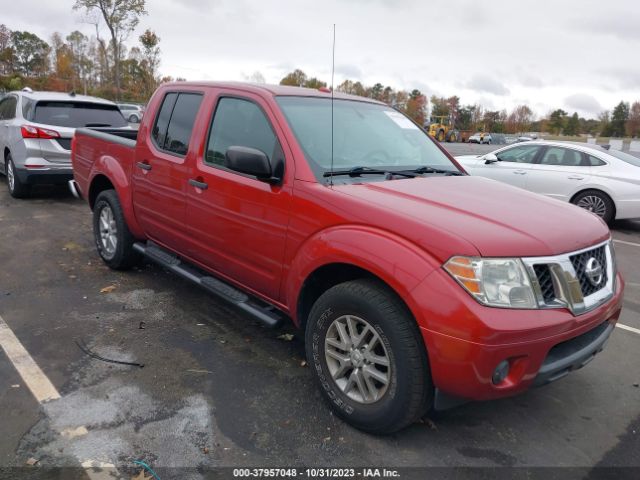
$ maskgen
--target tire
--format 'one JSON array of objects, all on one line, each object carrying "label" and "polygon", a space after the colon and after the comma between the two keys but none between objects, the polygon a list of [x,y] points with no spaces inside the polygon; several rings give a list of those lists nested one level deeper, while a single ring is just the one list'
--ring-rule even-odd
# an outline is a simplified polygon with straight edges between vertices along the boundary
[{"label": "tire", "polygon": [[437,137],[436,137],[439,142],[444,142],[445,140],[445,135],[443,130],[439,130],[437,134]]},{"label": "tire", "polygon": [[31,186],[21,181],[16,172],[16,167],[9,152],[6,157],[5,164],[6,179],[9,192],[13,198],[27,198],[31,192]]},{"label": "tire", "polygon": [[133,114],[131,115],[130,115],[128,120],[130,124],[131,123],[137,123],[138,121],[138,119],[135,114],[134,116]]},{"label": "tire", "polygon": [[[377,434],[389,434],[405,428],[425,414],[433,402],[433,387],[424,343],[415,320],[402,302],[385,286],[374,280],[362,279],[342,283],[327,290],[312,307],[305,332],[307,359],[312,368],[323,395],[338,416],[358,429]],[[349,321],[361,326],[355,330],[361,334],[369,327],[363,341],[364,349],[370,344],[376,345],[368,352],[354,354],[338,327],[341,322],[343,332],[350,332]],[[365,398],[360,389],[351,382],[357,369],[362,380],[371,367],[388,380],[386,385],[368,375],[369,382],[364,383],[370,398]],[[340,354],[348,362],[338,362],[327,350]],[[386,357],[390,367],[378,363]],[[335,338],[344,339],[340,343]]]},{"label": "tire", "polygon": [[605,193],[601,191],[591,189],[593,190],[586,190],[576,195],[570,202],[575,205],[585,209],[599,216],[609,225],[611,225],[615,219],[615,205],[612,199]]},{"label": "tire", "polygon": [[115,190],[104,190],[97,196],[93,211],[93,225],[94,237],[98,253],[104,262],[111,268],[117,270],[126,270],[138,263],[141,255],[132,248],[135,240],[126,223],[118,197]]}]

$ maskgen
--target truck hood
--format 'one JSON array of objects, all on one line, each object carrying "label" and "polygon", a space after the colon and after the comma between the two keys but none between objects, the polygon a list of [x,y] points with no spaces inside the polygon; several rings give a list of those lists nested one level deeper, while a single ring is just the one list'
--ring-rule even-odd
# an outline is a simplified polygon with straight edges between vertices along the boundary
[{"label": "truck hood", "polygon": [[[434,177],[430,177],[336,186],[336,190],[362,200],[366,205],[385,210],[403,218],[411,227],[400,233],[429,251],[433,251],[429,239],[439,237],[445,232],[450,236],[458,237],[475,246],[480,255],[487,257],[520,257],[556,255],[588,247],[608,239],[610,234],[606,224],[593,214],[570,204],[536,194],[489,179],[469,176],[455,177]],[[445,253],[439,245],[440,257],[464,253],[453,251]],[[368,212],[369,221],[375,217]],[[416,224],[421,231],[414,231]]]}]

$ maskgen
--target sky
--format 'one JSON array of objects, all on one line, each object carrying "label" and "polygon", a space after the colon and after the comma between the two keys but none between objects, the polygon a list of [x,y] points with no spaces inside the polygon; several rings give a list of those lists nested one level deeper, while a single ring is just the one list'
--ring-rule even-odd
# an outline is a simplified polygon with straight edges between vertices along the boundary
[{"label": "sky", "polygon": [[[134,46],[140,33],[149,27],[160,36],[162,53],[161,74],[193,80],[246,80],[255,72],[260,72],[268,83],[278,83],[285,74],[297,68],[330,83],[331,69],[332,27],[336,23],[335,85],[347,78],[369,85],[379,82],[397,89],[418,89],[427,95],[460,96],[462,104],[480,103],[487,109],[508,109],[524,102],[541,118],[557,107],[594,119],[602,110],[612,110],[616,103],[640,101],[640,11],[635,0],[543,0],[533,1],[493,0],[484,2],[469,0],[321,0],[147,0],[147,13],[127,43]],[[83,22],[82,14],[71,10],[75,0],[3,0],[0,21],[13,30],[29,30],[48,41],[55,30],[65,35],[76,29],[94,35],[94,27]],[[109,36],[105,26],[100,35]]]}]

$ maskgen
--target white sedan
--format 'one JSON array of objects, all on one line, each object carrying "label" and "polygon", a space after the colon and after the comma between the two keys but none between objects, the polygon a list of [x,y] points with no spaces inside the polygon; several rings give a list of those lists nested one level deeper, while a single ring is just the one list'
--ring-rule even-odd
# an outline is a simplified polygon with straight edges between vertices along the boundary
[{"label": "white sedan", "polygon": [[593,212],[609,223],[616,219],[640,218],[640,159],[624,152],[608,150],[596,145],[565,142],[530,141],[506,147],[484,155],[469,155],[455,157],[469,174],[490,178],[574,204]]}]

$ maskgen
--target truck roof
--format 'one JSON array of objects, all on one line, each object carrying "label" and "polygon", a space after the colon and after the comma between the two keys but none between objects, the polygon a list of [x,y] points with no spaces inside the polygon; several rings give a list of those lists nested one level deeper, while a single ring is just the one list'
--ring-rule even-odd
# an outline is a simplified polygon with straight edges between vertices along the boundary
[{"label": "truck roof", "polygon": [[[290,96],[309,97],[330,98],[332,93],[320,90],[302,87],[242,82],[235,82],[229,81],[225,82],[213,81],[182,81],[178,82],[163,83],[162,87],[201,86],[199,87],[237,89],[257,93],[262,93],[267,92],[274,96]],[[334,99],[350,100],[386,105],[382,102],[370,98],[347,94],[339,92],[334,92]]]}]

